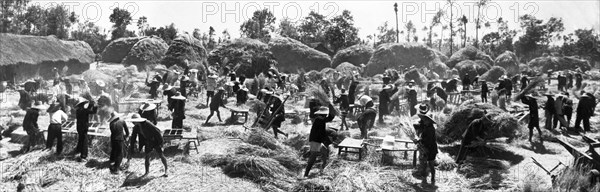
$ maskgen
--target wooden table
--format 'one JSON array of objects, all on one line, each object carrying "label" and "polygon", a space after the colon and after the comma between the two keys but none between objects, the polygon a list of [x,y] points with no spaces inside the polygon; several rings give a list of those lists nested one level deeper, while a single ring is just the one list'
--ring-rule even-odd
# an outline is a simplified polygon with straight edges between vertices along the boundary
[{"label": "wooden table", "polygon": [[[197,136],[197,133],[191,132],[187,132],[183,129],[179,128],[173,128],[171,129],[167,129],[163,130],[163,139],[166,141],[181,140],[185,140],[186,142],[186,146],[189,146],[189,150],[190,149],[195,149],[198,154],[199,152],[197,146],[200,142]],[[192,148],[190,144],[192,144],[195,146]]]},{"label": "wooden table", "polygon": [[237,108],[227,107],[231,112],[231,117],[244,117],[244,123],[246,123],[248,119],[249,110],[247,109],[241,109]]},{"label": "wooden table", "polygon": [[[359,160],[363,159],[362,158],[362,153],[364,149],[365,145],[364,140],[361,139],[361,140],[349,138],[345,138],[339,145],[338,143],[338,154],[339,156],[342,152],[349,153],[354,153],[359,155]],[[348,151],[349,148],[355,150]]]},{"label": "wooden table", "polygon": [[[381,144],[379,149],[375,150],[377,151],[381,151],[382,153],[382,158],[381,160],[383,164],[383,159],[384,159],[383,155],[387,155],[388,153],[400,151],[400,152],[404,152],[404,159],[407,159],[408,155],[407,156],[408,152],[413,152],[413,166],[416,166],[417,156],[418,151],[412,140],[404,139],[395,139],[394,141],[394,145],[392,146]],[[379,139],[383,140],[383,137],[370,137],[373,139]]]}]

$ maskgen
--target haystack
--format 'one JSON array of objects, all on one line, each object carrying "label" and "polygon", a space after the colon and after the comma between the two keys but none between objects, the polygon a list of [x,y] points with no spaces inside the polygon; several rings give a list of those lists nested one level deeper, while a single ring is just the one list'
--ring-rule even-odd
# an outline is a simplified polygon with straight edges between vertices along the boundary
[{"label": "haystack", "polygon": [[169,67],[173,65],[177,65],[182,67],[186,67],[185,64],[186,59],[191,68],[198,69],[200,74],[206,74],[206,68],[204,64],[207,58],[207,54],[206,50],[203,46],[201,41],[192,36],[188,34],[178,34],[169,47],[164,58],[161,63]]},{"label": "haystack", "polygon": [[589,62],[585,60],[580,59],[573,57],[568,57],[546,56],[542,56],[544,57],[539,57],[532,60],[527,65],[540,72],[545,73],[549,70],[557,71],[570,70],[575,70],[578,68],[583,72],[591,70],[591,66]]},{"label": "haystack", "polygon": [[488,55],[482,51],[472,46],[468,46],[466,47],[461,49],[454,53],[450,58],[447,63],[446,63],[448,67],[453,68],[459,63],[466,60],[470,60],[475,61],[480,60],[484,62],[491,67],[492,66],[494,62],[492,58]]},{"label": "haystack", "polygon": [[499,78],[507,73],[505,69],[505,68],[498,66],[493,66],[493,67],[482,75],[481,75],[480,79],[483,80],[485,80],[489,82],[497,82]]},{"label": "haystack", "polygon": [[155,36],[144,38],[135,43],[127,55],[123,60],[122,63],[132,65],[136,65],[141,69],[143,65],[152,64],[158,64],[164,58],[166,53],[169,46],[162,38]]},{"label": "haystack", "polygon": [[126,56],[128,56],[129,52],[134,46],[136,43],[145,38],[146,37],[129,37],[127,38],[121,38],[114,40],[107,45],[101,54],[103,63],[104,62],[111,63],[121,63]]},{"label": "haystack", "polygon": [[356,66],[351,63],[347,62],[344,62],[336,66],[335,70],[339,72],[343,75],[349,76],[353,76],[353,71],[359,72],[360,74],[361,68],[357,66]]},{"label": "haystack", "polygon": [[515,53],[508,51],[506,51],[500,55],[494,60],[495,66],[499,66],[505,69],[507,73],[507,75],[511,77],[515,75],[519,74],[520,70],[519,69],[519,63],[517,57]]},{"label": "haystack", "polygon": [[443,125],[442,129],[438,129],[439,133],[437,140],[442,143],[450,143],[462,139],[463,134],[473,120],[482,117],[485,109],[491,115],[493,124],[492,127],[488,129],[487,135],[487,139],[492,139],[502,137],[516,138],[520,133],[521,127],[516,118],[493,105],[488,103],[477,103],[473,101],[467,101],[454,110],[450,115],[450,117]]},{"label": "haystack", "polygon": [[410,70],[404,74],[404,78],[405,82],[407,82],[411,80],[414,80],[417,85],[420,86],[424,86],[426,85],[428,80],[427,80],[426,76],[420,73],[419,72],[417,69],[412,69]]},{"label": "haystack", "polygon": [[261,73],[266,73],[271,65],[278,65],[272,53],[269,49],[269,46],[261,41],[256,39],[246,38],[239,38],[220,45],[209,53],[208,62],[211,66],[228,67],[232,68],[238,74],[244,74],[247,78]]},{"label": "haystack", "polygon": [[442,71],[438,71],[444,65],[433,49],[421,44],[405,43],[387,43],[379,46],[374,52],[365,69],[365,74],[369,76],[382,73],[384,72],[385,68],[393,68],[405,70],[413,66],[418,68],[429,67],[437,73],[441,75]]},{"label": "haystack", "polygon": [[331,60],[330,56],[324,53],[318,51],[296,40],[290,38],[284,37],[272,37],[269,43],[270,49],[278,63],[278,69],[283,72],[287,73],[291,73],[295,72],[299,69],[312,70],[320,70],[327,67],[331,67]]},{"label": "haystack", "polygon": [[462,79],[467,73],[471,79],[478,75],[482,75],[490,69],[491,68],[484,63],[480,61],[464,60],[457,64],[456,64],[455,68],[458,70],[460,78]]},{"label": "haystack", "polygon": [[433,50],[436,55],[437,55],[441,62],[445,63],[447,62],[449,58],[445,54],[438,50],[434,49]]},{"label": "haystack", "polygon": [[367,64],[369,60],[373,54],[374,51],[372,47],[368,45],[362,44],[357,44],[344,49],[338,51],[334,56],[332,60],[332,67],[338,68],[337,67],[337,66],[343,63],[347,62],[352,64],[356,66],[358,66],[361,64]]}]

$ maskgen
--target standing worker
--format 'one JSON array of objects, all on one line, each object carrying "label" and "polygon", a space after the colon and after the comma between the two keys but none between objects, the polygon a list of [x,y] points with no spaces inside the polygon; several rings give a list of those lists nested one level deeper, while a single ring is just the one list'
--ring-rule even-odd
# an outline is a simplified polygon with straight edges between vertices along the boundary
[{"label": "standing worker", "polygon": [[40,111],[44,109],[44,107],[40,101],[36,101],[32,107],[26,110],[26,114],[23,120],[23,130],[26,132],[28,136],[28,140],[27,144],[24,149],[24,153],[25,153],[29,152],[31,148],[35,146],[39,136],[40,136],[40,130],[37,122],[40,114]]},{"label": "standing worker", "polygon": [[[153,150],[157,152],[161,160],[164,167],[164,177],[168,177],[168,168],[167,161],[163,153],[163,149],[162,149],[164,142],[161,131],[154,125],[150,122],[143,118],[138,114],[133,114],[132,118],[128,120],[134,124],[132,134],[132,138],[130,142],[130,151],[132,152],[135,145],[136,139],[137,134],[141,135],[140,139],[144,138],[145,148],[145,174],[141,177],[145,177],[149,174],[150,160],[150,154]],[[131,158],[130,154],[126,163],[129,164]]]},{"label": "standing worker", "polygon": [[582,95],[577,107],[577,112],[576,116],[575,127],[579,130],[581,130],[580,124],[583,120],[583,132],[587,132],[591,131],[590,127],[590,123],[589,121],[590,119],[594,114],[596,104],[596,100],[592,93],[587,93],[587,92]]},{"label": "standing worker", "polygon": [[426,183],[427,176],[428,174],[427,167],[431,173],[431,184],[435,186],[435,161],[438,151],[438,147],[436,141],[436,133],[435,129],[434,124],[437,124],[428,115],[421,113],[417,114],[420,118],[419,122],[414,125],[415,130],[421,130],[414,142],[421,146],[421,151],[420,151],[423,155],[426,161],[426,165],[421,164],[422,168],[423,183]]},{"label": "standing worker", "polygon": [[51,150],[53,144],[55,139],[57,140],[56,151],[56,155],[60,155],[62,152],[63,147],[62,132],[62,124],[68,120],[68,116],[65,112],[61,110],[61,106],[58,104],[54,103],[48,108],[47,113],[48,111],[50,119],[50,123],[48,129],[48,134],[46,144],[46,148],[47,150]]},{"label": "standing worker", "polygon": [[368,130],[370,130],[373,126],[377,115],[377,111],[374,109],[374,105],[372,100],[368,95],[367,97],[366,95],[361,97],[359,101],[361,105],[365,107],[365,110],[358,116],[357,121],[361,134],[361,138],[363,139],[367,139],[368,135]]},{"label": "standing worker", "polygon": [[282,97],[276,95],[271,96],[273,97],[272,102],[273,104],[271,108],[272,120],[272,124],[270,125],[273,130],[274,136],[277,140],[278,136],[278,132],[279,133],[283,134],[287,139],[288,135],[289,134],[282,132],[279,128],[281,127],[281,123],[286,120],[285,119],[285,108]]},{"label": "standing worker", "polygon": [[96,114],[98,108],[93,101],[89,101],[81,97],[76,105],[76,122],[78,137],[78,141],[75,153],[80,153],[80,157],[81,161],[87,161],[88,151],[88,140],[89,118],[90,115]]},{"label": "standing worker", "polygon": [[217,94],[214,95],[211,100],[209,108],[210,108],[210,113],[206,120],[205,124],[208,124],[210,118],[214,115],[215,111],[219,121],[220,122],[222,122],[220,115],[219,107],[224,107],[223,99],[223,95],[225,91],[225,89],[221,87],[219,87]]},{"label": "standing worker", "polygon": [[556,112],[554,105],[555,100],[554,102],[553,94],[549,93],[546,93],[543,95],[547,97],[547,99],[543,107],[544,108],[546,121],[545,122],[545,128],[548,130],[553,130],[554,128],[554,115]]},{"label": "standing worker", "polygon": [[209,105],[209,101],[214,95],[217,88],[217,80],[218,76],[214,74],[210,74],[212,75],[209,75],[207,80],[206,83],[206,94],[207,98],[206,101],[206,105]]},{"label": "standing worker", "polygon": [[535,127],[539,133],[540,141],[542,141],[542,132],[540,128],[539,121],[539,116],[537,100],[528,94],[527,96],[525,96],[521,97],[521,102],[524,104],[528,105],[529,109],[529,121],[528,125],[529,131],[529,141],[532,142],[533,130]]},{"label": "standing worker", "polygon": [[344,125],[346,128],[346,130],[349,130],[349,128],[346,121],[346,118],[348,114],[349,107],[349,103],[348,94],[347,94],[345,89],[343,89],[342,88],[340,97],[337,98],[334,103],[335,104],[339,103],[339,107],[341,112],[341,126],[340,130],[344,130]]},{"label": "standing worker", "polygon": [[138,111],[138,115],[139,113],[141,117],[146,119],[151,122],[155,125],[157,124],[157,115],[158,117],[157,106],[154,104],[149,102],[145,102],[145,103],[141,105]]},{"label": "standing worker", "polygon": [[183,128],[183,121],[185,118],[185,105],[186,99],[181,93],[177,92],[172,98],[173,104],[173,111],[172,115],[173,119],[172,124],[172,128]]},{"label": "standing worker", "polygon": [[308,177],[311,169],[315,162],[318,155],[321,154],[322,165],[321,170],[321,174],[322,174],[327,164],[329,153],[328,145],[332,143],[326,132],[326,123],[332,121],[335,117],[334,109],[332,104],[330,103],[328,107],[320,107],[318,111],[311,115],[314,120],[310,133],[309,137],[310,151],[310,155],[304,175],[304,177]]},{"label": "standing worker", "polygon": [[[125,145],[124,144],[125,140],[129,137],[129,130],[124,120],[121,119],[119,115],[116,112],[112,112],[109,120],[108,120],[111,133],[110,140],[111,138],[111,150],[109,162],[114,163],[111,167],[110,170],[112,174],[118,174],[123,157],[124,149]],[[125,132],[125,135],[122,133]]]},{"label": "standing worker", "polygon": [[481,83],[481,98],[483,103],[487,103],[488,102],[487,97],[490,90],[489,89],[486,81],[482,79],[483,80],[479,80]]}]

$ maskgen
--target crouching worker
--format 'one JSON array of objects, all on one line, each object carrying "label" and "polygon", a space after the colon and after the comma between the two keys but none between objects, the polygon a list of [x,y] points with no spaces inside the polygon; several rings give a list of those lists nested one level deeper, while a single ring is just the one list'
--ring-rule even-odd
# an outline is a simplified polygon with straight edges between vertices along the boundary
[{"label": "crouching worker", "polygon": [[483,117],[473,120],[469,125],[467,129],[463,135],[463,138],[459,152],[456,158],[456,163],[461,165],[466,158],[469,149],[472,148],[472,144],[476,141],[480,142],[484,142],[485,140],[486,133],[488,129],[492,123],[490,115],[485,111]]},{"label": "crouching worker", "polygon": [[[123,121],[117,113],[113,112],[109,120],[108,120],[111,133],[111,150],[109,162],[114,163],[110,170],[112,174],[118,174],[123,157],[124,149],[124,144],[125,140],[129,137],[129,130],[124,120]],[[125,132],[125,134],[122,133]]]},{"label": "crouching worker", "polygon": [[321,154],[322,163],[321,170],[322,175],[323,171],[327,164],[327,160],[329,155],[329,150],[328,146],[332,143],[331,139],[328,137],[326,129],[326,123],[330,122],[334,119],[335,115],[333,105],[330,103],[328,107],[321,107],[314,114],[310,114],[312,119],[314,116],[314,120],[309,137],[310,149],[310,155],[304,175],[304,177],[308,177],[311,169],[315,162],[318,155]]},{"label": "crouching worker", "polygon": [[361,138],[363,139],[367,139],[368,135],[368,130],[370,130],[373,126],[377,115],[377,111],[374,109],[374,105],[372,99],[368,96],[364,95],[359,99],[360,105],[365,106],[365,110],[361,113],[357,119],[357,121],[359,128],[361,132]]},{"label": "crouching worker", "polygon": [[418,123],[414,125],[415,130],[417,137],[414,142],[419,146],[420,152],[423,156],[426,161],[422,163],[419,169],[420,174],[423,178],[423,183],[427,183],[426,179],[428,175],[427,168],[431,171],[431,184],[435,186],[435,161],[438,150],[436,139],[435,129],[434,124],[436,124],[431,118],[431,117],[423,113],[419,113],[417,114],[420,119]]},{"label": "crouching worker", "polygon": [[[164,177],[168,176],[168,168],[167,161],[163,153],[163,149],[162,149],[164,141],[161,132],[155,125],[143,118],[138,114],[133,114],[130,120],[134,125],[132,133],[132,137],[130,143],[130,151],[134,152],[133,151],[135,144],[136,135],[140,134],[140,140],[144,139],[145,147],[145,174],[141,177],[147,176],[149,172],[150,160],[150,153],[154,150],[157,152],[163,164],[164,168]],[[126,163],[129,164],[131,158],[130,154]]]}]

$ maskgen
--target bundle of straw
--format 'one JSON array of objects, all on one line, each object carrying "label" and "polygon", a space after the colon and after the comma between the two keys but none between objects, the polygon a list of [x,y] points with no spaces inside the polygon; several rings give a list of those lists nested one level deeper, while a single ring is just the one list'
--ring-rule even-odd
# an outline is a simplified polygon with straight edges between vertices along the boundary
[{"label": "bundle of straw", "polygon": [[[306,92],[308,96],[312,96],[318,100],[321,106],[330,106],[328,105],[332,102],[329,100],[329,96],[327,94],[319,84],[312,83],[308,85],[307,88]],[[338,115],[342,113],[340,112],[339,112],[337,108],[334,108],[334,115]]]},{"label": "bundle of straw", "polygon": [[514,97],[513,96],[513,101],[517,101],[521,99],[523,96],[527,94],[540,84],[544,82],[544,79],[540,77],[535,77],[537,78],[532,79],[526,88],[524,89],[518,94]]}]

